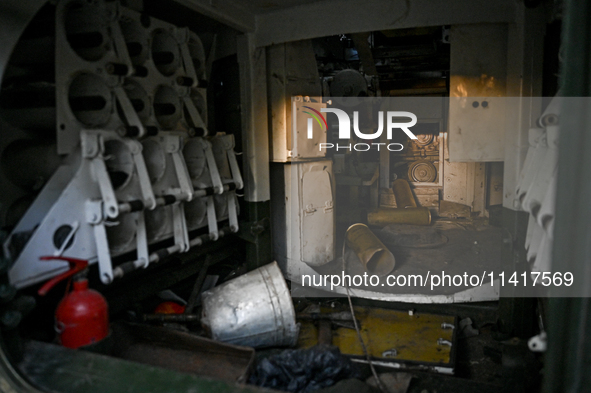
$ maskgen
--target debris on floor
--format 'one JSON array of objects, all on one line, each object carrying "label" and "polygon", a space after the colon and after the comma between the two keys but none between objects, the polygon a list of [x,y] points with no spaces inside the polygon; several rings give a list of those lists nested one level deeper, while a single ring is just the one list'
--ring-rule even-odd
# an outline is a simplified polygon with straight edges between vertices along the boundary
[{"label": "debris on floor", "polygon": [[473,327],[473,323],[471,319],[471,318],[468,317],[463,319],[459,322],[459,330],[463,337],[467,338],[476,336],[479,334],[479,330]]},{"label": "debris on floor", "polygon": [[[294,302],[278,264],[272,263],[224,282],[202,293],[202,303],[189,312],[185,308],[187,291],[175,293],[171,290],[159,293],[153,300],[133,313],[132,323],[119,320],[112,323],[107,349],[82,348],[122,359],[196,376],[203,376],[230,383],[247,383],[250,390],[260,387],[295,393],[374,393],[469,392],[490,393],[505,389],[507,381],[523,390],[535,385],[535,381],[525,380],[523,364],[531,365],[526,374],[534,376],[537,366],[536,359],[528,350],[525,342],[495,340],[490,327],[494,318],[484,318],[477,313],[458,317],[459,313],[438,314],[439,309],[425,310],[422,304],[400,309],[380,308],[379,303],[365,302],[351,307],[344,299],[318,299],[302,298]],[[42,352],[52,349],[30,341],[28,346]],[[380,379],[381,388],[370,371],[372,366]],[[31,373],[30,365],[25,364],[20,367]],[[364,346],[371,360],[371,367],[364,352]]]},{"label": "debris on floor", "polygon": [[337,347],[322,345],[318,345],[313,347],[304,349],[289,349],[258,362],[248,382],[263,387],[276,389],[284,391],[305,393],[333,385],[340,380],[355,377],[355,369],[350,359],[342,355]]}]

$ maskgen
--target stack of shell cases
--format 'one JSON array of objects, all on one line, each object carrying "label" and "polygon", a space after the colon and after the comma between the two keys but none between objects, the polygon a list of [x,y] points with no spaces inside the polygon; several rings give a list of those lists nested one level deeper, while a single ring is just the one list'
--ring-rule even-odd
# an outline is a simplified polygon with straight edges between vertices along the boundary
[{"label": "stack of shell cases", "polygon": [[[234,135],[210,132],[207,127],[206,87],[207,83],[205,50],[199,37],[187,28],[180,28],[121,6],[119,2],[96,0],[66,0],[58,2],[56,12],[56,118],[58,154],[67,156],[66,164],[57,170],[12,233],[34,231],[19,255],[11,255],[15,261],[9,273],[11,283],[19,288],[33,284],[67,270],[65,262],[39,262],[41,255],[64,255],[98,262],[101,280],[107,284],[127,272],[113,267],[112,257],[136,251],[136,255],[129,265],[135,268],[147,267],[165,254],[187,251],[203,242],[203,236],[190,240],[188,232],[208,227],[207,240],[217,240],[222,233],[238,231],[238,206],[236,192],[243,184],[234,149]],[[149,253],[149,245],[172,238],[175,244],[165,252]],[[222,230],[220,221],[229,221]]]}]

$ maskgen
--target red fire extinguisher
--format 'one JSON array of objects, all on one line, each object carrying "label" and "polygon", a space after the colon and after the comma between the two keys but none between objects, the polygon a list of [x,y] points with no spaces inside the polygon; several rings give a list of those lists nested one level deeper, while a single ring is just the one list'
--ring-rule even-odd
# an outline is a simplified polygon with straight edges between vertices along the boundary
[{"label": "red fire extinguisher", "polygon": [[69,262],[70,270],[51,279],[38,290],[38,295],[43,296],[55,285],[59,282],[70,277],[74,276],[73,289],[60,302],[56,310],[55,317],[56,329],[59,335],[60,344],[69,348],[77,348],[95,343],[105,338],[109,332],[108,307],[106,300],[99,292],[88,288],[88,281],[85,276],[84,272],[88,266],[88,261],[74,258],[46,256],[39,259],[44,260],[61,260]]}]

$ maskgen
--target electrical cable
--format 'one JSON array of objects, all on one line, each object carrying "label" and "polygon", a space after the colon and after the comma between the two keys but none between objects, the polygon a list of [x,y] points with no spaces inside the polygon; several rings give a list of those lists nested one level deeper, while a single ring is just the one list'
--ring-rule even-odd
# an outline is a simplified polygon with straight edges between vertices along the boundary
[{"label": "electrical cable", "polygon": [[[350,293],[349,290],[349,286],[343,283],[345,287],[349,304],[350,309],[355,329],[360,343],[364,354],[367,360],[368,364],[375,379],[378,387],[382,393],[389,393],[383,385],[376,371],[369,355],[369,353],[361,335],[360,331],[355,314]],[[345,270],[345,252],[347,240],[347,234],[350,228],[350,226],[345,233],[343,244],[342,253],[342,261],[343,273]]]}]

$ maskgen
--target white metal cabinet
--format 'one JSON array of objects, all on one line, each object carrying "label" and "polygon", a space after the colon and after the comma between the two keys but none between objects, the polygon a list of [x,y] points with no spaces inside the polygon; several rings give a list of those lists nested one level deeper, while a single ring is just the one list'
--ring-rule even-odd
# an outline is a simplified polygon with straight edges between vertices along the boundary
[{"label": "white metal cabinet", "polygon": [[281,264],[285,268],[290,261],[301,261],[311,266],[319,266],[327,263],[334,259],[335,249],[334,178],[332,172],[332,160],[322,160],[284,164],[272,164],[271,169],[273,224],[273,237],[275,257]]}]

